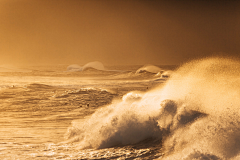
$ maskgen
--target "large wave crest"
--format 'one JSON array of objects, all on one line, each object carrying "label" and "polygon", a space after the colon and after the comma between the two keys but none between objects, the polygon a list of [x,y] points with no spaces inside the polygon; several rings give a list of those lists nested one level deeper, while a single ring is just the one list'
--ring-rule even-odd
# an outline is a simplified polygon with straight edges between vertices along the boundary
[{"label": "large wave crest", "polygon": [[184,65],[171,75],[171,78],[167,81],[165,85],[145,93],[141,92],[131,92],[127,94],[120,100],[113,101],[111,105],[102,108],[98,110],[91,116],[83,120],[74,121],[66,134],[70,141],[77,141],[80,148],[103,148],[118,145],[134,144],[148,138],[162,139],[163,147],[165,154],[165,159],[189,159],[193,158],[200,159],[204,157],[215,159],[236,159],[240,158],[240,118],[239,114],[240,110],[240,62],[231,59],[217,58],[210,58],[201,60],[195,60]]}]

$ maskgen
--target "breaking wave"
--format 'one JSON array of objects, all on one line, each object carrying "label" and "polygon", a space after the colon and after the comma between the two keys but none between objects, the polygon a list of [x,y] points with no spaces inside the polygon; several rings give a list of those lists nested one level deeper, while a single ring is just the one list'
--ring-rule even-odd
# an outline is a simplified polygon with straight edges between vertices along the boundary
[{"label": "breaking wave", "polygon": [[[168,78],[171,72],[173,71],[166,72],[158,67],[157,66],[149,65],[145,65],[145,66],[140,68],[135,72],[136,71],[120,70],[110,70],[105,68],[101,62],[95,61],[96,62],[91,62],[84,65],[85,66],[80,66],[76,64],[69,65],[67,68],[67,71],[72,72],[79,72],[91,74],[93,75],[101,73],[106,76],[106,75],[110,76],[107,78],[126,79],[149,79],[164,78]],[[164,75],[161,74],[164,73]]]},{"label": "breaking wave", "polygon": [[137,70],[136,73],[140,73],[145,72],[156,73],[154,74],[158,73],[161,73],[162,71],[162,69],[156,66],[152,65],[146,65],[142,67]]},{"label": "breaking wave", "polygon": [[93,68],[99,70],[105,70],[104,65],[100,62],[96,61],[94,62],[90,62],[84,65],[82,68],[83,71],[89,68]]},{"label": "breaking wave", "polygon": [[71,142],[77,142],[80,148],[103,148],[121,145],[135,144],[149,138],[158,139],[162,140],[162,146],[165,154],[164,159],[240,159],[240,118],[239,114],[240,110],[240,62],[231,59],[215,58],[197,60],[188,63],[179,68],[176,72],[172,73],[170,78],[165,85],[145,93],[135,91],[124,95],[122,99],[113,101],[111,105],[98,109],[93,115],[82,120],[73,121],[66,134],[66,138]]},{"label": "breaking wave", "polygon": [[80,66],[76,64],[70,65],[67,67],[67,71],[75,71],[73,72],[78,71],[83,71],[88,69],[91,68],[98,70],[105,70],[105,69],[104,65],[100,62],[96,61],[92,62],[90,62],[81,67],[82,66]]},{"label": "breaking wave", "polygon": [[71,64],[73,65],[69,65],[67,68],[67,71],[77,72],[78,71],[82,71],[82,67],[76,64]]}]

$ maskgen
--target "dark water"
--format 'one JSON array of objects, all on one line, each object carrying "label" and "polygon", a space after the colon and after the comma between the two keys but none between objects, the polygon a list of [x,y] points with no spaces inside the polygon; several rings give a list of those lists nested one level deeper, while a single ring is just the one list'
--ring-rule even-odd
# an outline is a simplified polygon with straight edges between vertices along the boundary
[{"label": "dark water", "polygon": [[0,159],[7,159],[171,159],[197,160],[240,159],[240,108],[240,62],[231,59],[215,58],[208,58],[187,63],[179,68],[172,66],[162,66],[160,72],[155,72],[158,68],[150,66],[137,70],[142,66],[111,66],[105,70],[89,68],[83,70],[80,66],[70,66],[83,71],[76,72],[67,70],[67,66],[39,66],[24,68],[8,68],[2,69],[0,80],[1,84],[0,97],[1,104],[0,133]]}]

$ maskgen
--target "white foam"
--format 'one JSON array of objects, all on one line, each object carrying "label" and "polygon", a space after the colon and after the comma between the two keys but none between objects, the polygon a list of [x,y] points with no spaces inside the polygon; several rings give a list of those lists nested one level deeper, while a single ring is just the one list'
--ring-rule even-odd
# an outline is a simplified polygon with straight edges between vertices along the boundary
[{"label": "white foam", "polygon": [[163,138],[163,150],[165,153],[165,159],[186,159],[206,157],[209,158],[235,159],[240,156],[240,115],[240,62],[229,59],[217,58],[211,58],[191,62],[184,65],[171,75],[165,86],[157,88],[146,93],[131,92],[125,95],[122,100],[116,101],[110,105],[98,110],[90,117],[85,119],[81,124],[76,122],[69,128],[68,137],[78,141],[80,148],[100,148],[109,147],[120,144],[130,144],[137,143],[147,138]]},{"label": "white foam", "polygon": [[[240,107],[240,62],[229,59],[213,58],[190,62],[181,67],[171,78],[163,90],[163,97],[166,98],[171,99],[178,103],[178,110],[175,116],[171,120],[169,132],[172,134],[164,140],[164,145],[165,149],[170,155],[165,157],[167,159],[182,159],[191,157],[194,155],[200,157],[204,155],[214,156],[225,159],[231,159],[238,155],[240,150],[240,126],[239,115]],[[208,115],[201,118],[193,119],[190,115],[186,116],[192,122],[182,125],[177,118],[193,111],[197,111]],[[195,154],[199,152],[202,154]]]},{"label": "white foam", "polygon": [[133,93],[124,96],[123,101],[118,101],[104,108],[98,110],[89,118],[79,124],[75,122],[69,129],[67,133],[67,138],[72,138],[74,141],[79,140],[79,148],[103,148],[118,145],[134,144],[148,138],[157,138],[161,137],[161,133],[160,129],[157,124],[156,120],[149,115],[156,113],[158,107],[151,107],[151,104],[145,105],[146,104],[143,99],[140,98],[144,96],[140,94]]},{"label": "white foam", "polygon": [[162,72],[162,69],[156,66],[152,65],[146,65],[142,67],[137,70],[136,73],[140,73],[145,71],[153,73],[157,73]]}]

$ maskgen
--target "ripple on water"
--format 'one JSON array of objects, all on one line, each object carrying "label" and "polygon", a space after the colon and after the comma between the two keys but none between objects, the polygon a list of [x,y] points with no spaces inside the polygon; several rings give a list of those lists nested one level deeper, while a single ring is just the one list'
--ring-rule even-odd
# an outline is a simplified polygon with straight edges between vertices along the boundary
[{"label": "ripple on water", "polygon": [[10,150],[6,147],[0,148],[0,159],[4,159],[8,160],[17,159],[23,160],[28,159],[133,159],[137,158],[142,159],[153,159],[162,157],[161,146],[149,147],[145,146],[145,147],[140,144],[136,145],[123,146],[101,149],[89,149],[79,150],[77,144],[56,144],[50,143],[35,145],[32,144],[28,145],[16,144],[12,143],[7,145],[12,146]]}]

